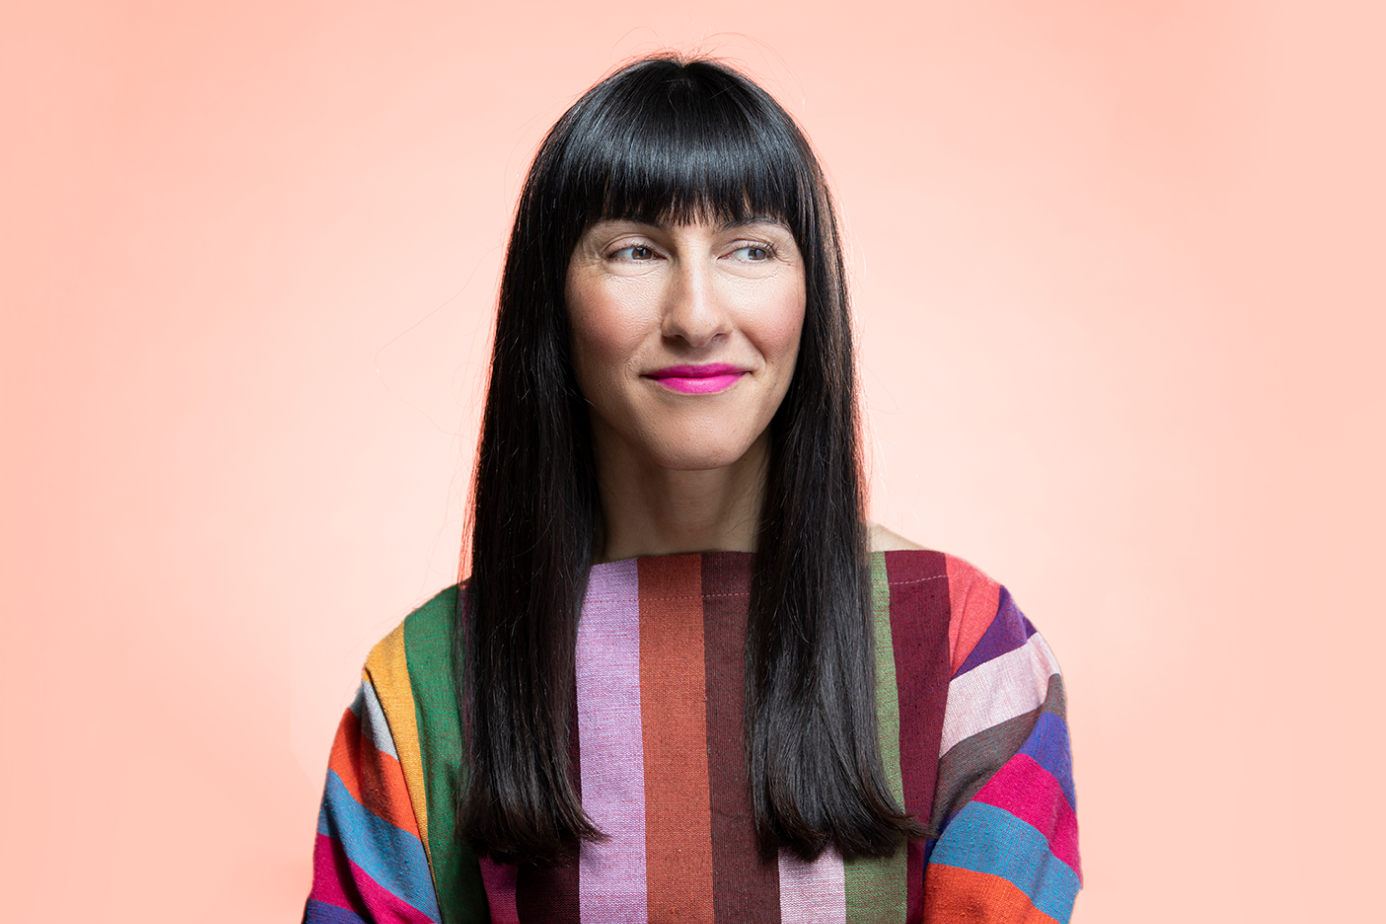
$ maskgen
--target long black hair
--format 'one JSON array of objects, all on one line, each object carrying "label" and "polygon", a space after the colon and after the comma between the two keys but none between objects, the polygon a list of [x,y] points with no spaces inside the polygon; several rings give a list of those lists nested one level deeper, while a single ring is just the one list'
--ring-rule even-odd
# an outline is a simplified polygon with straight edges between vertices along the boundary
[{"label": "long black hair", "polygon": [[809,860],[832,844],[846,857],[891,855],[904,837],[921,837],[924,830],[896,804],[886,784],[877,738],[870,590],[855,377],[844,266],[832,204],[817,160],[795,122],[767,93],[737,72],[712,61],[658,57],[630,64],[592,88],[561,117],[542,143],[522,189],[501,282],[493,355],[473,487],[471,571],[457,643],[466,651],[463,719],[468,730],[468,778],[459,800],[460,831],[476,851],[502,861],[557,862],[583,841],[603,838],[582,808],[570,773],[569,726],[573,710],[576,628],[593,557],[599,507],[587,409],[573,372],[564,290],[570,255],[587,225],[604,218],[670,222],[772,216],[788,224],[804,257],[806,309],[797,364],[785,398],[772,421],[768,473],[754,562],[747,638],[745,720],[751,792],[759,841],[767,855],[784,847]]}]

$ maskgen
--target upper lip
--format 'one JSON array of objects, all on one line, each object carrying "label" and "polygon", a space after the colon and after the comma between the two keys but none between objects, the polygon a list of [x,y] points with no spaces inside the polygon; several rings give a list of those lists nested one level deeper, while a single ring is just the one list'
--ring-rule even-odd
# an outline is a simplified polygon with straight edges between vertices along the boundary
[{"label": "upper lip", "polygon": [[679,365],[666,367],[646,373],[647,377],[658,378],[704,378],[716,376],[739,374],[746,372],[745,368],[733,365],[721,363],[698,365]]}]

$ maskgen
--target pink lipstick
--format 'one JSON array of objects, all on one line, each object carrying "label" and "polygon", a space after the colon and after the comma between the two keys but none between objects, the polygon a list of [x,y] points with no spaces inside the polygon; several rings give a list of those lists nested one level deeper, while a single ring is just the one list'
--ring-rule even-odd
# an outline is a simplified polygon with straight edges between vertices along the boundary
[{"label": "pink lipstick", "polygon": [[709,394],[719,392],[728,388],[746,374],[747,370],[729,364],[706,364],[704,365],[682,365],[666,367],[646,374],[646,376],[675,391],[691,394]]}]

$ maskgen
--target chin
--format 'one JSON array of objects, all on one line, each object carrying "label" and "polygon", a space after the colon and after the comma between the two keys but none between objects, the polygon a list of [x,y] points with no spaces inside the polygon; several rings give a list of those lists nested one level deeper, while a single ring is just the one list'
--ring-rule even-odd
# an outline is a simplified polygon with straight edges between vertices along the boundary
[{"label": "chin", "polygon": [[673,471],[708,471],[731,467],[745,455],[745,449],[740,452],[730,451],[709,452],[706,447],[693,447],[683,451],[671,451],[656,453],[655,460],[660,467]]}]

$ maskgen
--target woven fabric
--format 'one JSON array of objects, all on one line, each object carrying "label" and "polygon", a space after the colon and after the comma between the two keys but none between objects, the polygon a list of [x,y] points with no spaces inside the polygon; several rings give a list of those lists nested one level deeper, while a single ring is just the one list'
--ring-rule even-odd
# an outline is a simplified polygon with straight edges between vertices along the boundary
[{"label": "woven fabric", "polygon": [[644,558],[594,566],[579,626],[573,738],[574,769],[584,808],[608,839],[583,848],[575,864],[557,869],[507,866],[475,857],[457,837],[454,809],[463,771],[453,640],[460,594],[451,587],[413,613],[371,653],[358,698],[344,716],[331,756],[318,832],[314,883],[303,919],[310,922],[811,922],[1067,922],[1081,881],[1073,783],[1061,677],[1052,653],[1003,588],[963,561],[932,551],[892,551],[872,556],[878,728],[888,782],[898,800],[938,835],[883,859],[845,862],[831,849],[811,864],[788,854],[766,863],[756,851],[742,736],[744,649],[752,555],[731,552]]}]

